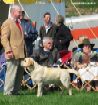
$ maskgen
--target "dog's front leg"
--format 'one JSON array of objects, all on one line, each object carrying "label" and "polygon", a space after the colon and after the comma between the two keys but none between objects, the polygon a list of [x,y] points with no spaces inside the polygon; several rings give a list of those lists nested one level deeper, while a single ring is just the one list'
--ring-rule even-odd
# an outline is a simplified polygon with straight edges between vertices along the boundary
[{"label": "dog's front leg", "polygon": [[42,82],[39,82],[38,84],[37,97],[42,96],[43,92],[43,88],[42,90],[43,85]]}]

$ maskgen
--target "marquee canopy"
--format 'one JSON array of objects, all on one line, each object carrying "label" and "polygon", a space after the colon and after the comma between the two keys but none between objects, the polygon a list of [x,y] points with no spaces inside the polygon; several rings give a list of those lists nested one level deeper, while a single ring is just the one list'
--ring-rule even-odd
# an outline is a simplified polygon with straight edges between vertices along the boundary
[{"label": "marquee canopy", "polygon": [[[12,4],[20,2],[20,3],[27,4],[37,3],[40,2],[40,3],[43,2],[51,3],[51,0],[3,0],[6,4]],[[62,2],[62,0],[52,0],[54,2],[58,3]]]},{"label": "marquee canopy", "polygon": [[5,2],[3,3],[10,4],[18,3],[18,1],[22,3],[27,4],[35,3],[37,1],[35,0],[2,0]]}]

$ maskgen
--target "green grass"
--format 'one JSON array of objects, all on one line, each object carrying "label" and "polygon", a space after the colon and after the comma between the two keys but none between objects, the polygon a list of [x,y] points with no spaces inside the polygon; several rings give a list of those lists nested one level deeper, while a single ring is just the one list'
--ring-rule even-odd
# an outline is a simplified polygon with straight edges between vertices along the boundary
[{"label": "green grass", "polygon": [[50,92],[47,93],[41,97],[37,98],[39,97],[36,97],[36,93],[28,91],[23,91],[22,90],[21,95],[15,96],[4,96],[1,92],[0,95],[0,105],[98,105],[98,93],[96,92],[87,92],[85,91],[79,92],[75,90],[73,90],[73,94],[72,96],[68,96],[66,90],[62,96],[60,93],[60,91]]}]

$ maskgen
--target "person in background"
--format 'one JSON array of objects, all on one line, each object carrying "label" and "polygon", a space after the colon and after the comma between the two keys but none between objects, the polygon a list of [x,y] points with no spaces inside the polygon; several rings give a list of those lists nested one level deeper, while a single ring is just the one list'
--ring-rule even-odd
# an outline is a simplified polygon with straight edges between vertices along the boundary
[{"label": "person in background", "polygon": [[[81,51],[75,52],[77,53],[73,56],[73,60],[74,68],[77,70],[87,67],[90,63],[91,62],[96,62],[96,65],[94,66],[98,65],[98,53],[95,51],[93,51],[93,48],[95,44],[91,44],[88,38],[85,38],[82,43],[83,44],[79,44],[79,48],[81,48]],[[95,84],[96,89],[98,92],[98,82],[97,84]],[[91,90],[90,89],[90,87],[87,87],[87,91]],[[98,72],[97,70],[96,73],[93,73],[97,75],[98,75],[98,74],[96,74]]]},{"label": "person in background", "polygon": [[56,33],[54,37],[54,46],[59,50],[57,51],[62,51],[63,50],[68,51],[68,48],[70,44],[70,41],[73,40],[73,37],[71,33],[69,28],[68,27],[64,25],[64,17],[61,15],[57,15],[55,20],[56,22],[55,21],[56,27]]},{"label": "person in background", "polygon": [[43,25],[40,27],[39,36],[41,39],[42,41],[43,37],[52,37],[53,38],[55,34],[55,26],[53,22],[51,22],[51,14],[48,12],[46,12],[43,16],[44,25]]},{"label": "person in background", "polygon": [[24,60],[26,51],[25,49],[25,45],[24,36],[20,23],[19,19],[20,19],[21,12],[22,10],[20,6],[18,5],[13,4],[11,7],[10,11],[11,17],[6,20],[5,21],[2,25],[1,30],[1,42],[4,48],[6,61],[7,68],[5,78],[4,91],[4,95],[16,95],[20,93],[18,93],[19,91],[21,86],[22,76],[23,78],[24,69],[21,65],[22,61]]},{"label": "person in background", "polygon": [[[84,39],[88,39],[89,38],[85,35],[80,35],[78,38],[78,42],[77,46],[72,49],[73,53],[73,56],[78,52],[82,50],[78,45],[82,44]],[[73,83],[77,83],[77,78],[76,80],[77,77],[74,73],[72,77]],[[80,79],[78,79],[78,86],[80,86],[81,88],[82,83]]]},{"label": "person in background", "polygon": [[4,82],[5,78],[6,66],[6,61],[3,47],[1,43],[1,26],[0,28],[0,80],[2,81],[4,81],[0,83],[1,87],[0,85],[0,90],[3,90],[4,86],[3,82]]},{"label": "person in background", "polygon": [[[43,66],[52,67],[57,67],[58,64],[57,63],[59,57],[58,52],[58,51],[55,47],[54,49],[53,43],[53,39],[50,37],[43,37],[42,43],[42,47],[40,47],[37,49],[33,51],[33,53],[32,58],[39,64]],[[48,91],[46,90],[51,90],[52,91],[57,89],[57,90],[60,88],[53,84],[48,85],[47,83],[44,87],[45,90]]]},{"label": "person in background", "polygon": [[27,51],[27,57],[30,57],[32,54],[34,45],[33,42],[37,39],[38,33],[35,27],[34,28],[30,20],[29,19],[25,19],[25,11],[22,11],[21,14],[20,18],[21,24],[23,30],[25,42]]},{"label": "person in background", "polygon": [[50,37],[44,37],[42,41],[42,45],[44,46],[37,48],[39,49],[34,50],[32,57],[33,57],[36,62],[37,62],[41,65],[45,66],[49,66],[53,67],[53,65],[57,62],[58,58],[58,52],[56,48],[53,48],[53,39]]},{"label": "person in background", "polygon": [[68,50],[70,43],[70,41],[73,40],[73,37],[69,28],[65,25],[64,24],[64,17],[61,15],[57,15],[55,19],[55,23],[56,27],[55,25],[56,32],[53,39],[54,41],[54,47],[57,48],[59,54],[59,58],[60,57],[58,61],[60,65],[61,63],[63,68],[64,64],[71,66],[70,65],[70,64],[72,53],[73,52],[69,51]]}]

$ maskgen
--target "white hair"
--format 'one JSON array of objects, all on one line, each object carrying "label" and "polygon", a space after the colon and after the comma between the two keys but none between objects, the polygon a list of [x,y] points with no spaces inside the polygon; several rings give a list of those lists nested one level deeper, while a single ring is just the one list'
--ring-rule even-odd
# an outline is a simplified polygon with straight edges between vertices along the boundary
[{"label": "white hair", "polygon": [[43,44],[47,43],[47,41],[53,41],[52,37],[43,37]]},{"label": "white hair", "polygon": [[22,10],[21,6],[18,4],[13,4],[12,6],[11,4],[10,12],[11,12],[15,9],[21,9]]}]

